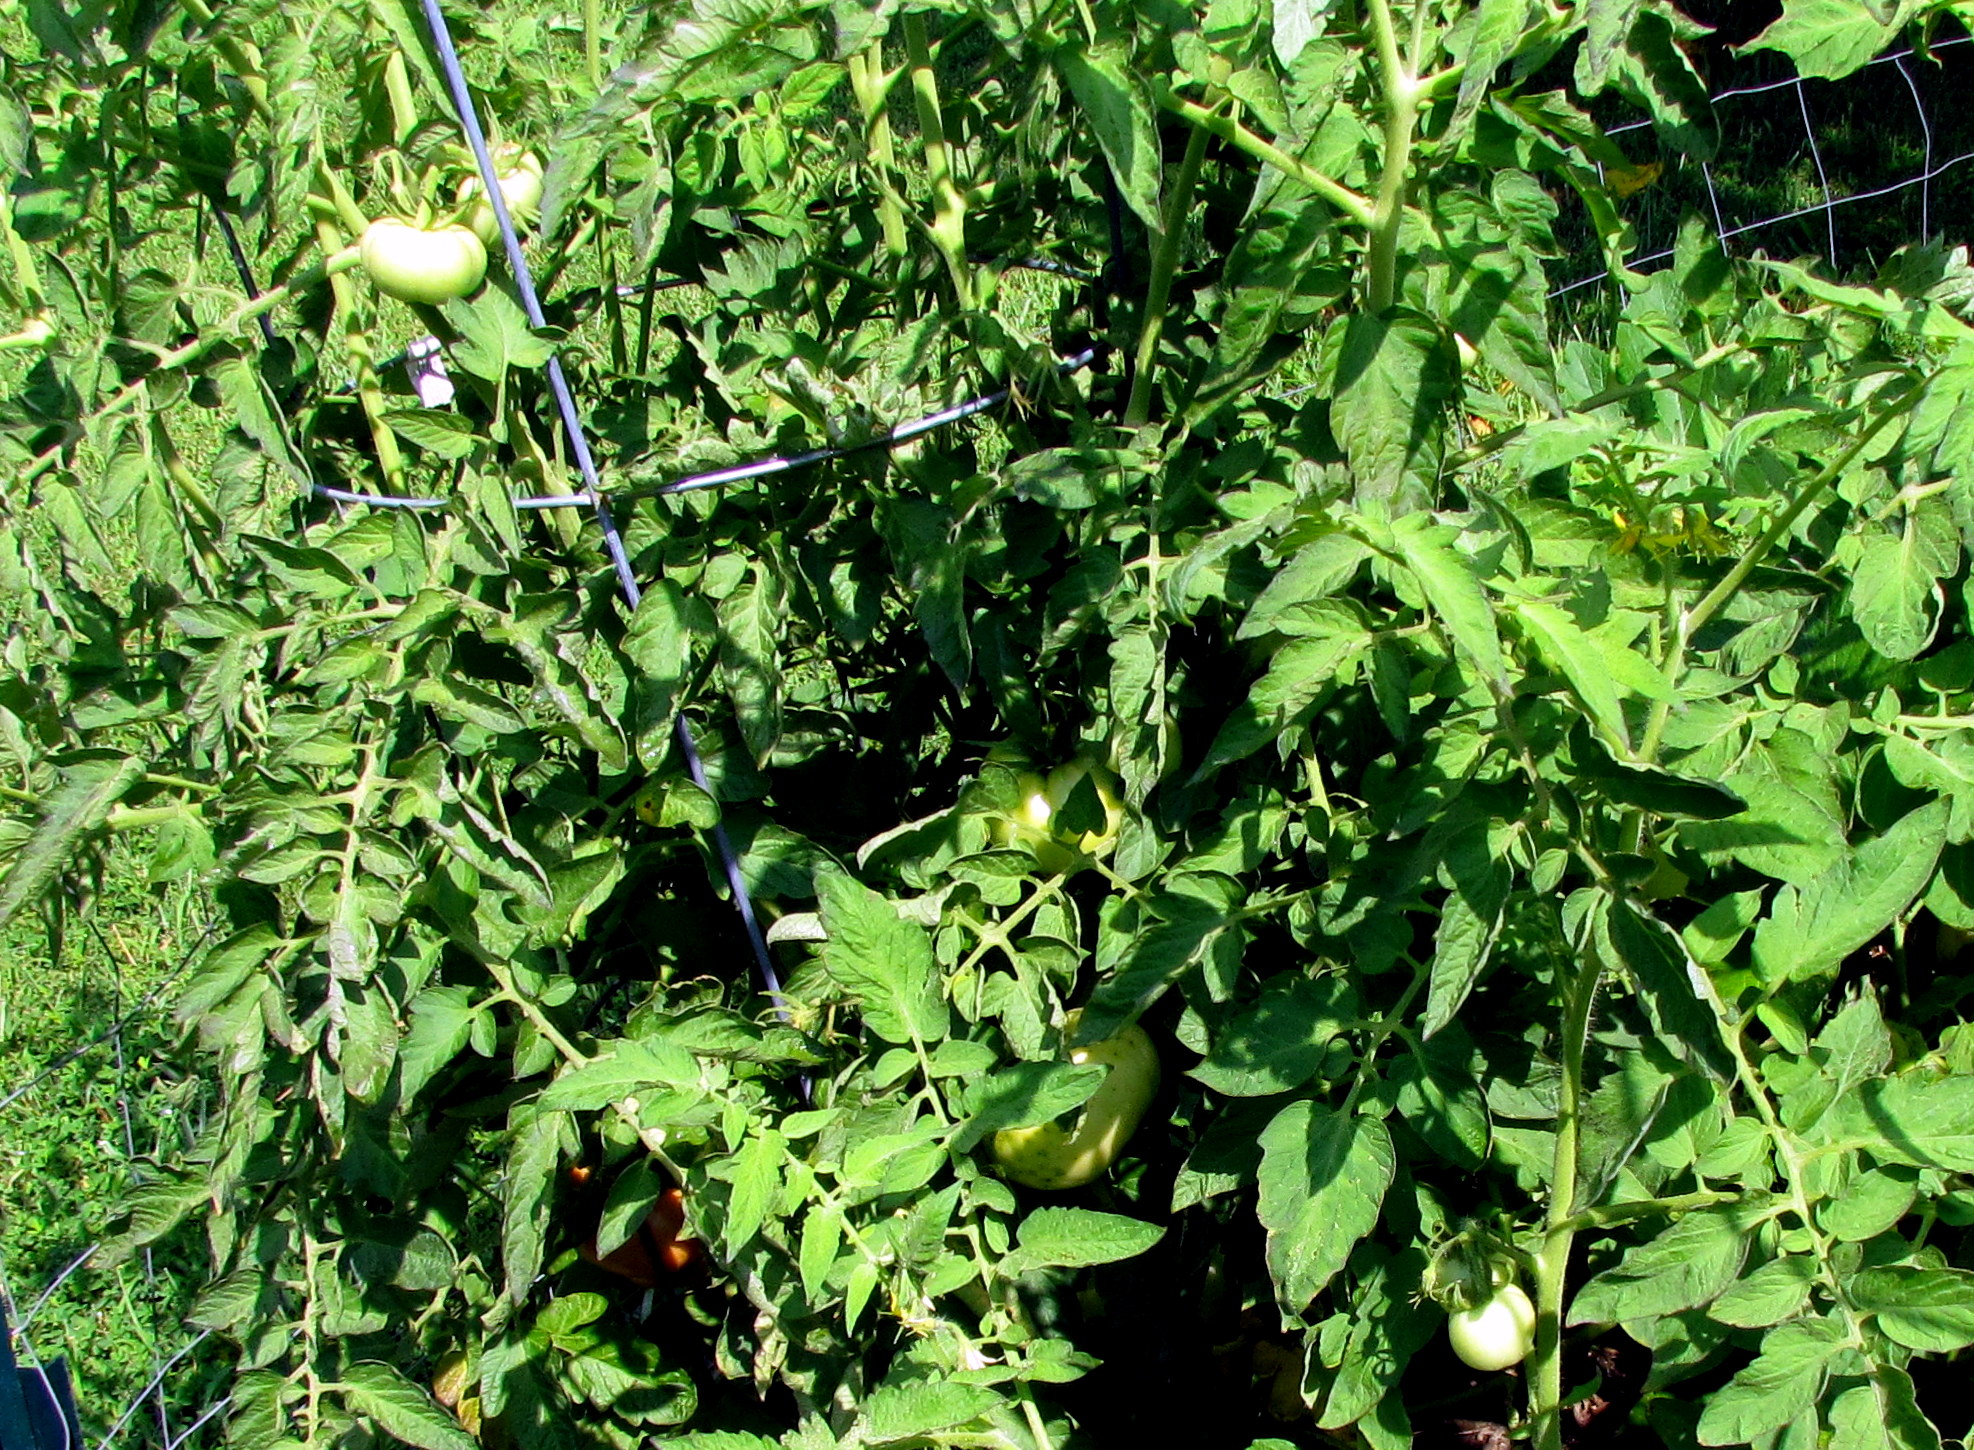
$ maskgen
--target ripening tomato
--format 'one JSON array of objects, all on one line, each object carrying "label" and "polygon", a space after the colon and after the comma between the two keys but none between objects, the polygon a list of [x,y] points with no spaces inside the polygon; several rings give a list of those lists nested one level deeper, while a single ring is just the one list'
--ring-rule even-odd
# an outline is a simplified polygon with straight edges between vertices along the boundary
[{"label": "ripening tomato", "polygon": [[1499,1285],[1491,1297],[1475,1308],[1456,1312],[1449,1316],[1449,1339],[1456,1354],[1467,1366],[1480,1371],[1500,1371],[1522,1361],[1532,1349],[1537,1314],[1526,1293],[1514,1282]]},{"label": "ripening tomato", "polygon": [[664,1190],[632,1237],[606,1255],[597,1255],[594,1237],[579,1248],[581,1257],[644,1288],[657,1287],[662,1273],[676,1274],[695,1266],[703,1257],[703,1247],[698,1239],[684,1236],[685,1220],[682,1189],[671,1187]]},{"label": "ripening tomato", "polygon": [[[1134,1024],[1111,1038],[1071,1050],[1071,1063],[1109,1066],[1110,1072],[1083,1106],[1072,1129],[1055,1121],[998,1131],[993,1140],[993,1155],[1008,1179],[1037,1189],[1075,1188],[1094,1180],[1110,1166],[1133,1134],[1159,1085],[1160,1067],[1157,1050],[1147,1032]],[[1073,1037],[1080,1017],[1080,1008],[1067,1015],[1064,1035]]]},{"label": "ripening tomato", "polygon": [[465,226],[451,225],[423,228],[398,218],[381,218],[370,223],[359,242],[360,259],[380,293],[403,301],[435,305],[468,295],[480,285],[487,267],[487,254],[481,239]]}]

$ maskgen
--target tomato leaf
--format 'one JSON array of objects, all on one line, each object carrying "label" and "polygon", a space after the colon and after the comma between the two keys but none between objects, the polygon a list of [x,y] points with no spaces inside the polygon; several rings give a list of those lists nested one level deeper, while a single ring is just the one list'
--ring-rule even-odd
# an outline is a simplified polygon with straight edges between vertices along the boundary
[{"label": "tomato leaf", "polygon": [[1147,1251],[1164,1236],[1164,1228],[1119,1215],[1091,1210],[1068,1208],[1045,1208],[1027,1215],[1018,1229],[1016,1247],[1003,1262],[1003,1272],[1017,1276],[1042,1267],[1085,1267],[1134,1257]]},{"label": "tomato leaf", "polygon": [[1259,1217],[1267,1232],[1267,1260],[1279,1304],[1288,1313],[1300,1313],[1341,1271],[1355,1245],[1374,1228],[1397,1162],[1387,1127],[1375,1117],[1338,1113],[1306,1099],[1283,1108],[1260,1135],[1263,1155],[1259,1173]]}]

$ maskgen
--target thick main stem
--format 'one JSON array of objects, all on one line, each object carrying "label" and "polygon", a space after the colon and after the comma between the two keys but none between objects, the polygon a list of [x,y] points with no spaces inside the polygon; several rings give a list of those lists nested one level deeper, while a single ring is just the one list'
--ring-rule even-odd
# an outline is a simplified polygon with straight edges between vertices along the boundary
[{"label": "thick main stem", "polygon": [[[1402,225],[1411,147],[1417,122],[1420,89],[1412,68],[1400,52],[1388,0],[1370,0],[1369,11],[1384,84],[1386,112],[1381,178],[1376,208],[1371,224],[1366,302],[1369,312],[1379,313],[1394,302],[1400,232]],[[1415,35],[1415,51],[1421,42]]]},{"label": "thick main stem", "polygon": [[[356,390],[370,433],[387,491],[403,493],[404,463],[397,441],[384,416],[386,405],[365,326],[360,313],[356,293],[346,277],[333,275],[330,282],[337,312],[345,319],[345,348],[355,375]],[[341,252],[341,238],[332,222],[318,218],[316,226],[319,241],[325,252]]]},{"label": "thick main stem", "polygon": [[1138,341],[1131,392],[1124,419],[1125,427],[1142,427],[1149,418],[1156,353],[1169,300],[1171,284],[1177,265],[1192,195],[1203,160],[1208,132],[1198,127],[1191,132],[1181,166],[1167,202],[1158,252],[1154,259]]},{"label": "thick main stem", "polygon": [[896,161],[891,128],[884,107],[887,87],[883,84],[881,57],[875,45],[871,50],[852,54],[847,61],[852,88],[864,118],[867,154],[880,186],[878,212],[887,255],[901,259],[907,251],[906,227],[901,201],[895,189]]},{"label": "thick main stem", "polygon": [[905,16],[903,26],[907,48],[911,83],[917,110],[934,208],[931,233],[946,262],[961,308],[972,308],[975,293],[965,245],[966,202],[957,185],[947,142],[929,41],[922,14],[914,12]]},{"label": "thick main stem", "polygon": [[1589,1021],[1601,970],[1594,953],[1577,951],[1559,965],[1559,971],[1572,972],[1566,988],[1561,1048],[1561,1078],[1545,1237],[1538,1258],[1536,1339],[1530,1367],[1530,1395],[1538,1450],[1561,1450],[1562,1361],[1561,1356],[1562,1309],[1567,1271],[1574,1237],[1585,1054]]},{"label": "thick main stem", "polygon": [[385,90],[392,113],[393,139],[401,147],[417,128],[419,123],[418,105],[412,91],[407,65],[401,51],[393,51],[387,57],[383,75]]},{"label": "thick main stem", "polygon": [[600,0],[584,0],[583,7],[585,72],[591,91],[601,91],[603,78],[601,54],[601,12]]}]

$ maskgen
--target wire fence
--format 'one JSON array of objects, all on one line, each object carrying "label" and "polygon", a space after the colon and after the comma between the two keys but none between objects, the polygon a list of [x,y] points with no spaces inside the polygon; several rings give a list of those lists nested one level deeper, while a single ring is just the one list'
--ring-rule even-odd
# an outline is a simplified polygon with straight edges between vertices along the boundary
[{"label": "wire fence", "polygon": [[[1647,272],[1674,257],[1672,239],[1683,215],[1698,209],[1729,251],[1818,252],[1834,270],[1864,271],[1883,262],[1897,244],[1925,240],[1974,241],[1974,112],[1963,101],[1974,89],[1974,40],[1956,35],[1885,55],[1843,82],[1806,81],[1787,73],[1779,55],[1714,56],[1713,97],[1724,141],[1719,155],[1704,163],[1663,156],[1664,176],[1631,197],[1626,212],[1641,242],[1627,265]],[[192,1450],[215,1442],[225,1409],[224,1377],[198,1374],[210,1330],[187,1337],[166,1275],[148,1258],[116,1273],[123,1330],[154,1346],[140,1387],[119,1402],[81,1406],[87,1424],[104,1427],[98,1450],[125,1444]],[[174,949],[175,968],[155,977],[127,1008],[122,952],[103,940],[113,970],[111,1023],[47,1056],[18,1084],[0,1084],[0,1113],[12,1113],[106,1049],[113,1095],[101,1148],[123,1159],[126,1177],[142,1170],[134,1104],[151,1086],[134,1080],[130,1054],[154,1051],[163,1039],[160,1006],[199,950]],[[865,441],[739,464],[621,495],[646,496],[720,487],[893,446],[1004,405],[1014,390],[1001,389],[908,422]],[[0,1303],[12,1310],[23,1286],[39,1284],[6,1333],[24,1366],[39,1367],[34,1335],[95,1258],[98,1245],[67,1242],[42,1265],[0,1261]],[[516,500],[524,508],[578,507],[590,511],[603,531],[626,603],[634,608],[639,592],[587,444],[587,429],[557,361],[546,373],[584,486],[582,492]],[[436,2],[424,1],[531,322],[542,324],[540,306]],[[715,842],[749,936],[764,990],[778,1003],[779,989],[732,846]],[[1551,297],[1566,300],[1607,280],[1592,240],[1578,234]],[[1608,101],[1599,110],[1608,131],[1639,156],[1653,148],[1650,119],[1623,115]],[[440,509],[451,502],[441,498],[392,498],[324,488],[317,492],[342,505]],[[251,292],[252,264],[222,215],[224,241]],[[688,728],[681,720],[682,750],[702,788],[705,782]],[[1097,354],[1089,349],[1057,363],[1063,374],[1091,365]]]},{"label": "wire fence", "polygon": [[[1965,103],[1974,90],[1974,37],[1960,33],[1935,40],[1922,51],[1908,46],[1885,53],[1842,81],[1805,79],[1788,72],[1785,58],[1763,51],[1715,60],[1730,80],[1710,92],[1723,143],[1711,161],[1685,161],[1671,154],[1646,156],[1655,146],[1650,117],[1619,118],[1612,104],[1599,109],[1607,133],[1637,151],[1634,162],[1664,167],[1661,177],[1638,191],[1627,210],[1640,244],[1626,265],[1645,273],[1674,257],[1673,235],[1688,210],[1699,210],[1729,253],[1814,254],[1834,273],[1867,273],[1884,262],[1898,245],[1920,242],[1974,243],[1974,116]],[[1605,282],[1610,270],[1581,260],[1596,253],[1580,236],[1574,274],[1549,294],[1557,300]]]},{"label": "wire fence", "polygon": [[[194,1281],[177,1282],[148,1252],[76,1293],[76,1278],[98,1257],[99,1240],[75,1249],[78,1234],[97,1227],[109,1183],[121,1190],[142,1183],[145,1163],[178,1156],[185,1143],[172,1129],[157,1079],[141,1075],[165,1049],[168,996],[213,934],[210,926],[186,940],[161,925],[155,901],[114,897],[85,918],[86,940],[57,936],[45,958],[22,951],[24,932],[10,931],[3,943],[10,999],[22,998],[22,983],[74,979],[73,995],[65,1010],[52,1001],[10,1025],[10,1041],[0,1041],[0,1058],[11,1067],[47,1045],[46,1018],[75,1023],[107,1011],[109,1026],[70,1042],[0,1096],[7,1232],[0,1262],[0,1313],[9,1321],[0,1360],[18,1362],[28,1421],[0,1428],[6,1450],[24,1433],[30,1450],[82,1450],[73,1387],[145,1377],[145,1385],[113,1414],[83,1410],[92,1424],[115,1423],[106,1445],[144,1415],[147,1444],[173,1441],[176,1394],[166,1383],[191,1354],[157,1349],[181,1340],[184,1304]],[[16,1245],[42,1244],[48,1264],[21,1264]],[[23,1313],[17,1273],[41,1282]],[[134,1002],[127,973],[148,984]],[[54,1333],[43,1322],[56,1315]]]}]

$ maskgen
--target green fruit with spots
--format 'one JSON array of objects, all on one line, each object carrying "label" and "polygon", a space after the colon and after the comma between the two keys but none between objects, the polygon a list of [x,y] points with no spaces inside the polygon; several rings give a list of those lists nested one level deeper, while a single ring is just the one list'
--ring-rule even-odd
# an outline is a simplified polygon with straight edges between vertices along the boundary
[{"label": "green fruit with spots", "polygon": [[639,820],[647,826],[658,826],[662,824],[665,800],[663,788],[656,784],[649,784],[642,788],[635,799],[634,809]]},{"label": "green fruit with spots", "polygon": [[[1111,1069],[1068,1128],[1058,1121],[999,1131],[993,1139],[993,1153],[1005,1177],[1036,1189],[1057,1190],[1083,1186],[1101,1175],[1119,1155],[1135,1131],[1160,1082],[1160,1066],[1156,1047],[1145,1030],[1133,1024],[1111,1038],[1071,1050],[1069,1060],[1076,1065],[1102,1065]],[[1081,1010],[1070,1012],[1065,1024],[1065,1037],[1074,1037]]]}]

